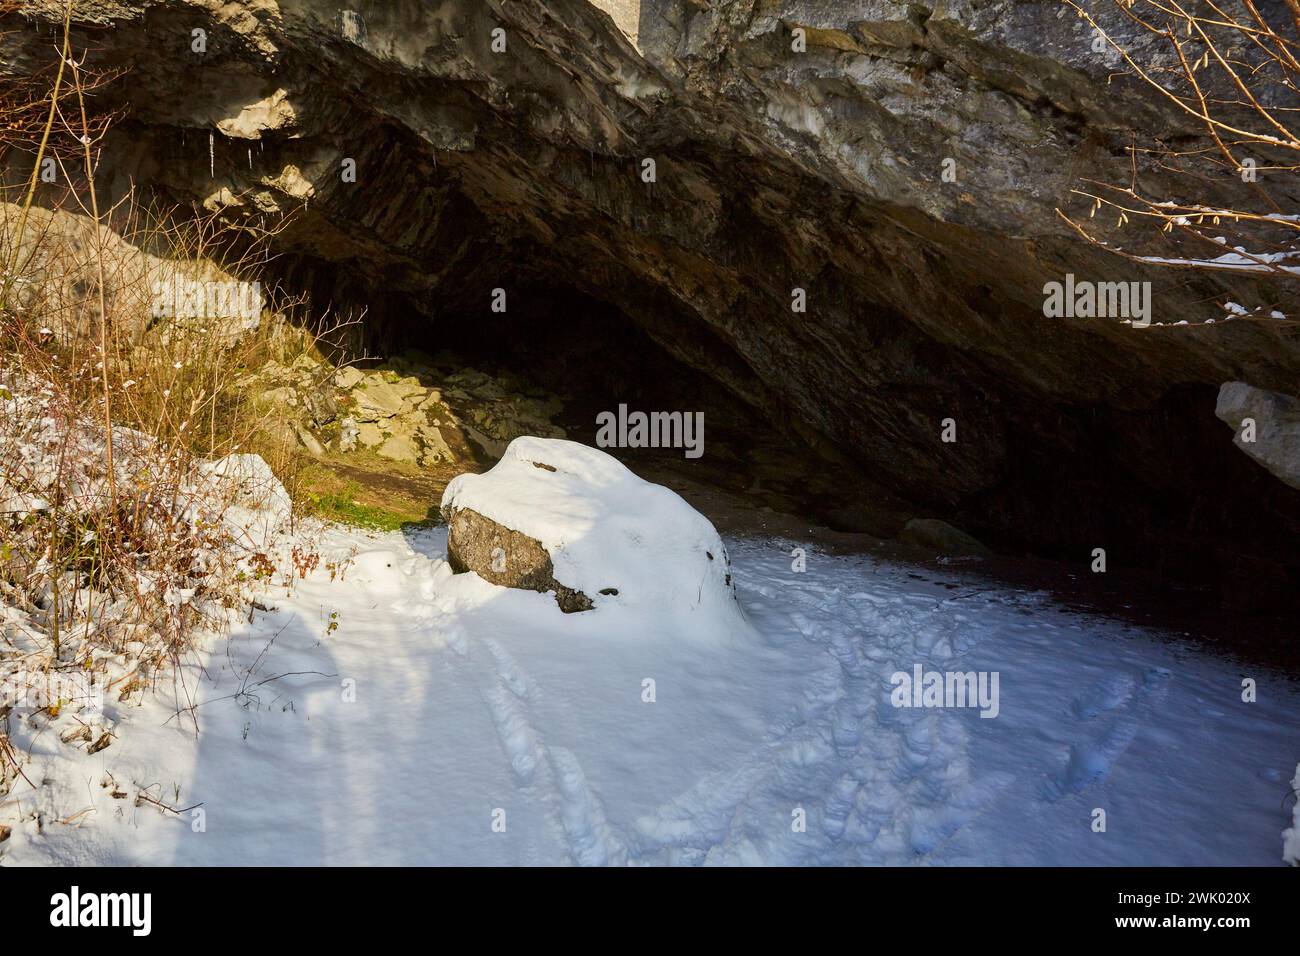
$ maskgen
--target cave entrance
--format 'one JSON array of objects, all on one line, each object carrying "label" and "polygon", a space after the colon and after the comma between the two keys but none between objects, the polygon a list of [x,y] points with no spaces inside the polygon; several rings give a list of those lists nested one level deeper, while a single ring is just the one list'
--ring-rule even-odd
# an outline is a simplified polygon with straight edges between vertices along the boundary
[{"label": "cave entrance", "polygon": [[[359,371],[413,377],[437,394],[453,419],[440,423],[456,460],[454,468],[436,467],[408,476],[427,494],[435,494],[454,472],[489,468],[511,439],[522,434],[567,438],[596,448],[601,414],[679,413],[702,422],[702,454],[689,458],[686,447],[602,447],[643,477],[679,491],[725,530],[755,530],[794,515],[837,530],[885,536],[896,533],[902,509],[886,492],[867,487],[861,474],[768,417],[723,382],[737,383],[742,394],[752,374],[728,345],[707,332],[707,326],[676,313],[671,302],[646,300],[623,308],[564,282],[558,271],[539,270],[534,259],[528,278],[458,284],[457,292],[428,298],[370,289],[341,296],[337,271],[321,271],[332,302],[349,301],[353,314],[365,310],[354,351],[367,357],[355,363]],[[652,333],[688,350],[688,358],[671,353]],[[400,480],[402,469],[393,467],[382,481]],[[301,271],[294,279],[299,287],[312,281]]]}]

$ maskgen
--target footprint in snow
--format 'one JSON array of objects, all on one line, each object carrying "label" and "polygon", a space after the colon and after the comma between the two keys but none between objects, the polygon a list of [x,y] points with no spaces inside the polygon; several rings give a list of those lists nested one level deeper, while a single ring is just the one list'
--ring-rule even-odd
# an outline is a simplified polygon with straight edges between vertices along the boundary
[{"label": "footprint in snow", "polygon": [[1134,691],[1135,681],[1130,674],[1114,674],[1103,678],[1077,697],[1072,703],[1072,712],[1077,719],[1084,721],[1093,719],[1104,712],[1113,710],[1129,701]]}]

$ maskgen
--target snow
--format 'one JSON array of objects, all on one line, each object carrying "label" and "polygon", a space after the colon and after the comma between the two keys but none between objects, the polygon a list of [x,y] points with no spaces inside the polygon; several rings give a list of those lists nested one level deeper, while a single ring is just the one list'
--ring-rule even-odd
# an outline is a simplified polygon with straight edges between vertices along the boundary
[{"label": "snow", "polygon": [[[1258,272],[1281,271],[1292,273],[1300,273],[1300,266],[1292,264],[1298,255],[1293,251],[1250,253],[1243,247],[1234,247],[1235,251],[1210,259],[1189,259],[1152,256],[1137,256],[1136,260],[1153,264],[1246,272]],[[1187,225],[1186,220],[1182,220],[1179,225]]]},{"label": "snow", "polygon": [[[597,449],[570,441],[522,436],[511,442],[501,460],[485,474],[462,474],[449,483],[442,499],[443,515],[465,507],[540,542],[551,558],[557,582],[583,592],[595,602],[599,611],[680,616],[681,633],[709,640],[729,640],[746,629],[731,585],[730,558],[712,524],[670,489],[642,480],[613,457]],[[606,626],[621,627],[621,623],[605,621]],[[600,594],[612,588],[617,594]]]},{"label": "snow", "polygon": [[290,521],[292,514],[292,501],[287,491],[264,460],[257,454],[232,454],[212,462],[204,462],[199,465],[199,473],[207,479],[221,498],[230,504],[222,518],[244,545],[256,551],[267,549]]},{"label": "snow", "polygon": [[[314,542],[321,566],[290,589],[278,583],[261,598],[266,607],[142,699],[104,701],[116,737],[93,756],[26,719],[11,718],[15,745],[34,754],[27,771],[39,792],[18,781],[0,809],[14,833],[0,848],[6,864],[1277,864],[1286,778],[1300,751],[1300,688],[1278,675],[1208,655],[1151,632],[1059,607],[1044,594],[984,581],[969,571],[927,569],[806,548],[807,572],[792,571],[791,541],[728,539],[739,596],[751,626],[716,645],[680,631],[684,618],[616,606],[564,615],[549,595],[493,587],[473,574],[453,575],[445,560],[445,529],[375,535],[327,527]],[[890,676],[919,664],[927,670],[998,672],[1001,704],[994,720],[973,709],[893,707]],[[1242,676],[1258,681],[1258,701],[1241,701]],[[199,733],[174,702],[194,700]],[[1092,832],[1096,808],[1106,810],[1107,832]]]},{"label": "snow", "polygon": [[1293,801],[1293,826],[1283,832],[1283,860],[1293,866],[1300,866],[1300,764],[1297,764],[1295,775],[1291,781],[1291,790]]}]

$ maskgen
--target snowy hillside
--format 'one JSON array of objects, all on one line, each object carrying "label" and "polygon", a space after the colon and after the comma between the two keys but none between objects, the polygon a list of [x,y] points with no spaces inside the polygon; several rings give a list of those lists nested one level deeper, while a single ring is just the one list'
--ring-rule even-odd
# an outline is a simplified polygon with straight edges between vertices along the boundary
[{"label": "snowy hillside", "polygon": [[[307,579],[266,595],[271,606],[181,676],[198,709],[199,735],[158,696],[137,707],[106,703],[118,740],[100,753],[71,752],[49,733],[14,737],[35,754],[27,776],[49,782],[36,793],[19,781],[1,812],[14,833],[0,848],[5,863],[416,864],[1279,864],[1281,831],[1289,821],[1279,805],[1300,748],[1300,691],[1292,682],[1213,659],[1115,623],[1065,612],[1042,596],[859,558],[810,553],[806,573],[792,572],[789,541],[728,540],[741,603],[753,628],[742,644],[724,649],[609,609],[563,615],[550,595],[492,587],[471,574],[453,576],[444,560],[446,530],[372,536],[330,528],[318,544],[323,561]],[[975,709],[895,708],[891,675],[922,669],[999,672],[1000,712],[984,720]],[[1241,702],[1242,676],[1259,681],[1258,703]],[[141,787],[180,814],[129,799]],[[342,559],[345,576],[332,582],[325,566]],[[1106,813],[1106,832],[1093,832],[1096,807]]]}]

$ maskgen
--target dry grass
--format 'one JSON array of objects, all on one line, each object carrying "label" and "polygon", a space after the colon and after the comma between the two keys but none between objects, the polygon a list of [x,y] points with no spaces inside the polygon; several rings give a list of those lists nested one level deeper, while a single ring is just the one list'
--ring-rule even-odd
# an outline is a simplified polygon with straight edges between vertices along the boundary
[{"label": "dry grass", "polygon": [[[290,485],[304,462],[283,408],[262,406],[240,380],[270,359],[287,365],[339,335],[345,325],[304,321],[302,304],[261,283],[271,258],[269,247],[283,220],[260,229],[191,210],[160,209],[131,194],[105,207],[95,181],[98,147],[111,119],[94,114],[92,91],[107,78],[87,74],[71,47],[65,21],[61,54],[44,73],[0,87],[0,155],[11,168],[30,162],[31,172],[20,185],[0,186],[0,483],[0,679],[18,672],[68,678],[127,694],[171,673],[201,636],[219,630],[250,602],[258,583],[278,570],[272,523],[249,506],[268,498],[277,518],[293,523],[279,481],[238,456],[256,452]],[[6,733],[7,704],[0,698],[0,795],[22,774]],[[39,183],[47,159],[58,169],[59,192]]]}]

